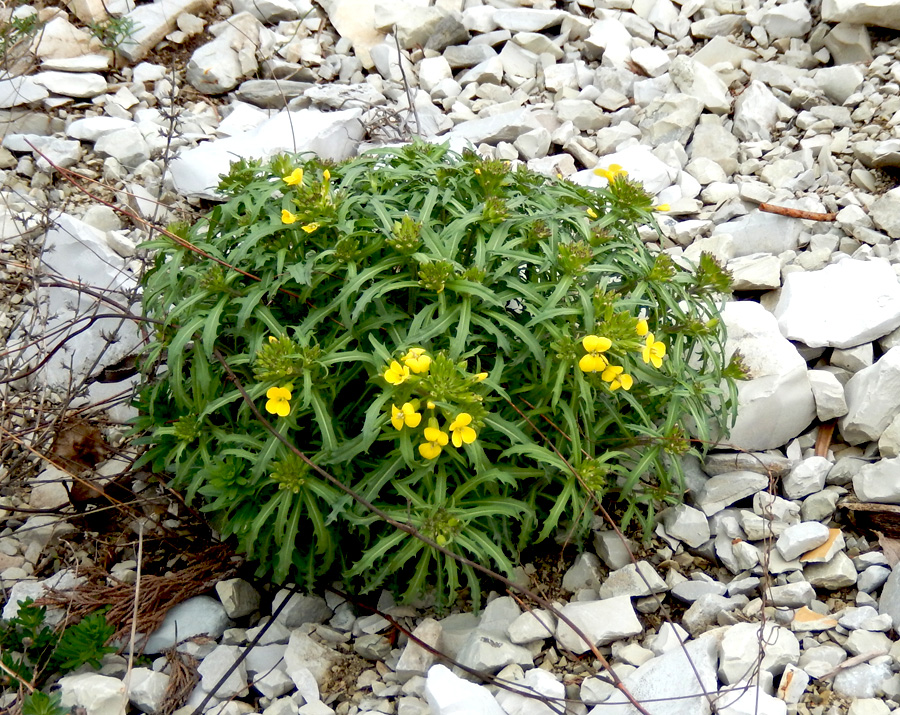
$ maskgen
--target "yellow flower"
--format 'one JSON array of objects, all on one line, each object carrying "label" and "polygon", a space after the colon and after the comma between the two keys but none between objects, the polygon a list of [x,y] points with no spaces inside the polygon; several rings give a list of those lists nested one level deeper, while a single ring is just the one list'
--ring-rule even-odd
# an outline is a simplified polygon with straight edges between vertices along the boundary
[{"label": "yellow flower", "polygon": [[435,404],[433,401],[429,400],[428,400],[426,404],[427,408],[430,409],[434,409],[436,405]]},{"label": "yellow flower", "polygon": [[268,338],[269,343],[274,344],[278,342],[278,339],[274,336],[269,335]]},{"label": "yellow flower", "polygon": [[658,212],[665,212],[670,211],[670,205],[666,203],[662,204],[654,207],[654,210]]},{"label": "yellow flower", "polygon": [[429,420],[429,426],[424,429],[424,436],[427,441],[419,445],[418,449],[422,457],[426,459],[434,459],[438,457],[442,451],[442,448],[448,444],[449,438],[446,432],[440,430],[436,419]]},{"label": "yellow flower", "polygon": [[474,375],[476,382],[481,382],[488,378],[488,373],[486,372],[481,372]]},{"label": "yellow flower", "polygon": [[265,407],[266,411],[272,414],[284,417],[288,415],[290,411],[291,388],[290,384],[283,387],[272,387],[266,393],[267,401]]},{"label": "yellow flower", "polygon": [[480,175],[482,173],[480,168],[476,168],[475,167],[474,172],[476,175]]},{"label": "yellow flower", "polygon": [[392,361],[383,376],[386,381],[392,385],[399,385],[406,381],[410,375],[410,371],[408,367],[401,365],[396,361]]},{"label": "yellow flower", "polygon": [[588,208],[586,212],[589,217],[593,219],[597,219],[598,215],[596,211],[592,208]]},{"label": "yellow flower", "polygon": [[594,174],[605,178],[608,182],[613,182],[618,176],[627,176],[628,172],[621,167],[621,165],[615,164],[611,164],[606,168],[598,168],[594,169]]},{"label": "yellow flower", "polygon": [[432,361],[431,357],[427,355],[425,349],[421,348],[411,348],[401,359],[404,364],[414,373],[419,374],[427,372]]},{"label": "yellow flower", "polygon": [[621,388],[629,390],[633,384],[633,378],[629,375],[624,373],[624,367],[610,365],[602,372],[601,379],[611,384],[609,386],[611,391]]},{"label": "yellow flower", "polygon": [[320,224],[315,222],[302,226],[302,230],[309,234],[313,232],[319,228]]},{"label": "yellow flower", "polygon": [[281,215],[281,219],[284,224],[292,224],[297,221],[297,216],[288,210],[283,208]]},{"label": "yellow flower", "polygon": [[582,340],[582,344],[587,353],[579,360],[579,368],[584,372],[601,372],[608,366],[608,362],[600,353],[606,351],[611,347],[612,343],[609,338],[593,335],[588,335]]},{"label": "yellow flower", "polygon": [[326,168],[323,172],[323,177],[326,182],[330,181],[331,175],[329,170]]},{"label": "yellow flower", "polygon": [[664,343],[655,340],[653,333],[648,333],[646,337],[646,343],[642,350],[642,356],[645,363],[650,363],[657,368],[661,368],[662,360],[666,353],[666,347]]},{"label": "yellow flower", "polygon": [[286,184],[291,185],[298,185],[302,184],[303,180],[304,172],[302,168],[296,168],[288,175],[281,178]]},{"label": "yellow flower", "polygon": [[413,428],[417,427],[421,423],[422,415],[416,411],[416,405],[410,402],[406,402],[399,408],[392,404],[392,414],[391,421],[393,425],[398,431],[402,429],[404,425]]},{"label": "yellow flower", "polygon": [[477,436],[475,431],[470,425],[473,419],[471,415],[465,412],[460,412],[448,427],[451,432],[453,445],[457,448],[461,447],[463,443],[470,444],[474,442]]},{"label": "yellow flower", "polygon": [[638,336],[642,337],[648,334],[649,329],[647,320],[642,318],[638,320],[636,327],[636,332]]}]

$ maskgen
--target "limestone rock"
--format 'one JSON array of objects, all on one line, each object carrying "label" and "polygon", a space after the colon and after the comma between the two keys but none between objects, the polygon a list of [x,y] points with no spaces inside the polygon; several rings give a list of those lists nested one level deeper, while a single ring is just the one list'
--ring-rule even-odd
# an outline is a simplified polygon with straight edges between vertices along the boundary
[{"label": "limestone rock", "polygon": [[[629,596],[619,596],[614,598],[585,602],[570,602],[562,607],[561,614],[573,622],[594,645],[604,645],[624,637],[628,637],[642,632],[643,628],[637,618]],[[585,653],[590,647],[568,624],[561,620],[557,624],[556,636],[561,646],[575,653]]]},{"label": "limestone rock", "polygon": [[768,449],[782,446],[802,432],[815,418],[815,402],[809,382],[806,363],[794,347],[780,334],[775,318],[756,302],[730,302],[725,307],[721,314],[729,332],[725,348],[728,356],[738,349],[749,371],[749,379],[738,383],[738,417],[726,442],[748,450]]},{"label": "limestone rock", "polygon": [[877,441],[900,410],[900,347],[895,347],[886,352],[875,364],[856,373],[845,385],[845,394],[848,406],[848,412],[839,422],[840,433],[849,444],[858,444],[870,441]]}]

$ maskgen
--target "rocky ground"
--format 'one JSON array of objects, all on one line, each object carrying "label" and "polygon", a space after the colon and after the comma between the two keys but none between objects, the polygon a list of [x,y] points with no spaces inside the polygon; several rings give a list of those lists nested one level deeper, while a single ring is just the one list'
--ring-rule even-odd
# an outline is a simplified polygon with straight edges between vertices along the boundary
[{"label": "rocky ground", "polygon": [[[897,515],[900,485],[900,189],[891,189],[900,157],[900,1],[761,2],[757,0],[628,0],[524,1],[290,0],[162,0],[132,8],[125,1],[73,0],[67,8],[19,5],[12,18],[39,18],[35,38],[5,49],[0,92],[2,119],[0,238],[0,510],[0,577],[8,619],[23,596],[87,581],[99,567],[127,584],[143,576],[158,595],[152,631],[172,600],[193,596],[169,611],[135,668],[122,656],[107,657],[103,670],[64,677],[63,703],[100,715],[123,713],[125,697],[139,711],[290,714],[631,713],[587,645],[553,615],[500,593],[482,613],[433,614],[381,598],[370,610],[331,591],[305,595],[236,577],[227,558],[196,555],[213,540],[189,508],[128,468],[135,454],[125,439],[133,378],[127,358],[142,339],[135,290],[144,259],[136,249],[154,224],[192,217],[214,202],[217,177],[235,157],[308,150],[339,160],[379,143],[421,136],[597,186],[604,181],[591,170],[619,164],[671,209],[645,241],[683,261],[710,251],[733,272],[737,294],[724,311],[730,350],[741,349],[752,376],[740,386],[740,417],[729,442],[701,463],[688,461],[688,502],[662,514],[652,545],[626,544],[599,521],[592,549],[553,569],[539,563],[536,580],[589,638],[650,713],[883,714],[900,707],[900,578]],[[132,31],[113,56],[86,27],[109,12],[133,19]],[[190,586],[174,599],[173,574]],[[463,679],[459,664],[486,677]]]}]

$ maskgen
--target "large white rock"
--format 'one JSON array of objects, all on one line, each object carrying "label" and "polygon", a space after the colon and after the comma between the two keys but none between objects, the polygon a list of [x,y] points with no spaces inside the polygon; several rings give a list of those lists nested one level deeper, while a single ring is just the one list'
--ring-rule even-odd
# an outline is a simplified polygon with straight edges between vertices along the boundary
[{"label": "large white rock", "polygon": [[719,661],[718,674],[721,681],[726,684],[733,684],[747,677],[757,665],[761,645],[764,655],[758,667],[775,675],[779,675],[787,664],[797,664],[800,653],[800,645],[796,636],[786,628],[768,622],[763,625],[755,623],[741,623],[729,627],[719,645]]},{"label": "large white rock", "polygon": [[775,97],[771,90],[759,80],[753,80],[737,99],[734,108],[734,134],[740,139],[747,141],[769,140],[778,120],[788,118],[794,114],[793,110]]},{"label": "large white rock", "polygon": [[780,329],[786,338],[799,341],[811,347],[825,347],[848,348],[875,340],[889,333],[900,325],[900,284],[890,264],[882,260],[864,261],[848,259],[826,267],[818,271],[794,272],[787,275],[774,312]]},{"label": "large white rock", "polygon": [[[570,602],[560,609],[561,614],[566,617],[595,645],[605,645],[619,639],[641,633],[643,629],[636,615],[629,596],[619,596],[596,601],[580,602]],[[562,620],[557,623],[556,637],[560,645],[574,653],[583,653],[589,650],[589,644]]]},{"label": "large white rock", "polygon": [[[671,650],[646,662],[624,678],[624,684],[632,695],[639,701],[647,701],[646,708],[654,715],[708,715],[710,711],[710,700],[702,694],[716,689],[716,640],[713,636],[686,643],[684,648],[677,646]],[[607,700],[593,709],[589,715],[632,715],[637,712],[620,691],[615,691]]]},{"label": "large white rock", "polygon": [[89,715],[121,715],[126,709],[127,698],[124,684],[120,679],[91,672],[65,676],[59,680],[62,707],[69,708],[79,706],[83,707]]},{"label": "large white rock", "polygon": [[445,665],[437,664],[430,668],[426,679],[424,696],[434,715],[508,715],[485,687],[465,680],[455,675]]},{"label": "large white rock", "polygon": [[848,410],[843,386],[834,374],[825,370],[808,370],[808,376],[815,400],[817,416],[820,421],[825,422],[846,415]]},{"label": "large white rock", "polygon": [[856,24],[872,25],[900,30],[900,3],[895,0],[823,0],[821,10],[823,20],[827,22],[840,22],[844,21]]},{"label": "large white rock", "polygon": [[526,672],[524,679],[513,681],[512,687],[521,689],[525,694],[521,694],[505,689],[500,689],[496,695],[496,699],[506,712],[517,715],[555,715],[559,710],[535,699],[532,695],[540,695],[549,699],[551,703],[562,703],[566,697],[565,686],[550,673],[539,668],[534,668]]},{"label": "large white rock", "polygon": [[[671,185],[677,178],[679,171],[678,167],[672,167],[655,156],[648,147],[635,145],[604,156],[598,164],[598,168],[608,168],[613,164],[617,164],[628,172],[628,178],[641,183],[647,192],[654,195]],[[600,188],[605,187],[608,183],[606,179],[595,174],[593,170],[584,170],[568,178],[575,183]]]},{"label": "large white rock", "polygon": [[364,132],[360,121],[361,109],[352,109],[327,113],[312,109],[295,111],[284,110],[250,130],[230,137],[202,143],[195,148],[181,153],[170,165],[176,190],[183,196],[213,199],[221,198],[216,193],[220,175],[227,173],[232,162],[242,158],[265,158],[281,152],[311,152],[322,158],[339,161],[354,155]]},{"label": "large white rock", "polygon": [[224,608],[219,601],[207,596],[198,596],[180,603],[169,610],[159,627],[148,637],[144,650],[147,654],[157,654],[188,638],[201,635],[206,635],[213,639],[219,638],[230,623]]},{"label": "large white rock", "polygon": [[845,385],[845,393],[849,412],[838,422],[841,434],[849,444],[859,444],[869,441],[877,441],[900,410],[900,346],[890,349],[875,364],[856,373]]},{"label": "large white rock", "polygon": [[128,697],[132,705],[142,712],[147,713],[154,713],[158,711],[163,701],[170,678],[169,675],[146,668],[133,668],[129,682]]},{"label": "large white rock", "polygon": [[678,89],[683,93],[699,100],[707,110],[719,114],[726,114],[731,111],[732,99],[727,86],[711,68],[686,55],[679,55],[673,59],[669,68],[669,74]]},{"label": "large white rock", "polygon": [[726,354],[729,358],[738,349],[749,372],[749,380],[738,382],[738,416],[728,439],[723,441],[742,449],[762,450],[780,447],[801,433],[816,417],[816,406],[807,373],[806,363],[795,347],[782,336],[774,317],[758,303],[744,301],[727,303],[722,312],[722,318],[727,328]]},{"label": "large white rock", "polygon": [[853,479],[854,492],[859,501],[866,502],[900,504],[900,458],[883,459],[873,463],[863,465]]}]

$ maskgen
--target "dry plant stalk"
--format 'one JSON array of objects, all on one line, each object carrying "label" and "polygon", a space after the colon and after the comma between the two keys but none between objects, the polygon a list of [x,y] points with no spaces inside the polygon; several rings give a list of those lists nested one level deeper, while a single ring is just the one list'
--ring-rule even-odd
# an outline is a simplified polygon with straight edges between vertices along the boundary
[{"label": "dry plant stalk", "polygon": [[159,708],[159,715],[170,715],[184,704],[200,679],[197,669],[198,662],[193,656],[178,651],[173,648],[164,652],[169,668],[169,679],[164,696]]},{"label": "dry plant stalk", "polygon": [[[156,630],[171,607],[187,599],[210,590],[217,582],[233,575],[237,569],[228,560],[229,550],[223,546],[216,546],[194,556],[195,565],[163,576],[142,575],[137,614],[136,630],[146,636]],[[109,606],[106,617],[116,628],[113,640],[126,640],[130,635],[136,586],[117,580],[100,567],[88,567],[81,572],[88,580],[76,588],[62,591],[52,590],[36,602],[40,605],[47,605],[65,609],[77,620],[101,608]]]}]

